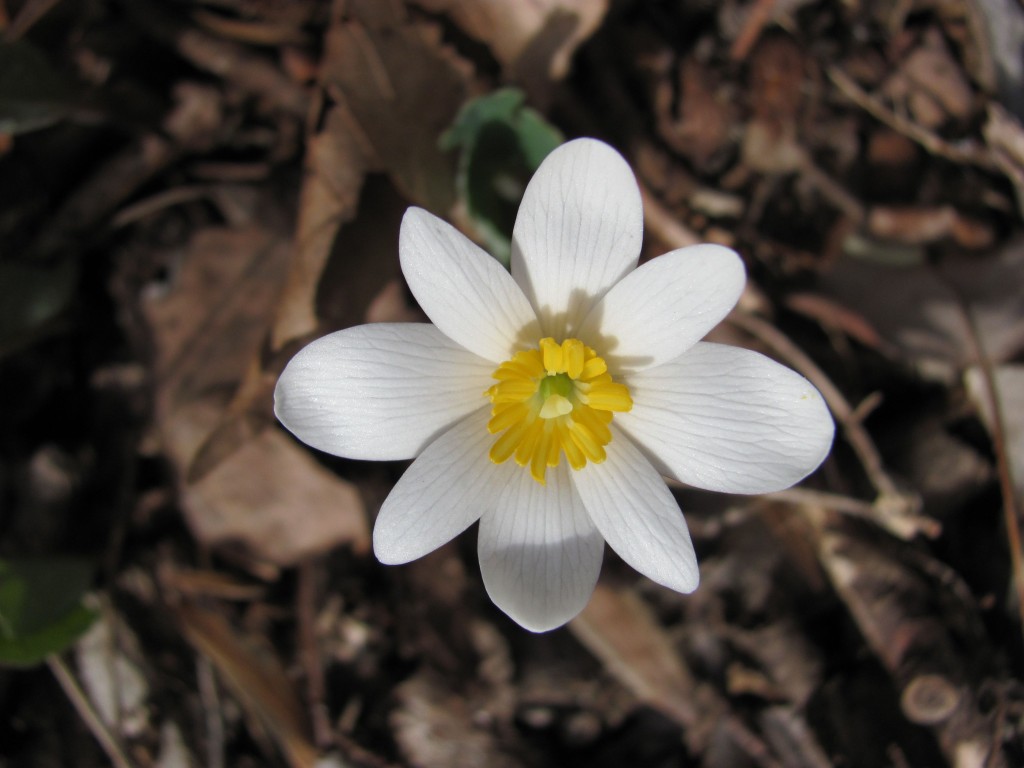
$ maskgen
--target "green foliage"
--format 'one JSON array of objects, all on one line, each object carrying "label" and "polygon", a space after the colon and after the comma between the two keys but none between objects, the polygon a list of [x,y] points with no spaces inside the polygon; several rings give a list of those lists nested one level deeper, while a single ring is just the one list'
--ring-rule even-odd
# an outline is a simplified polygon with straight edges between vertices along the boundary
[{"label": "green foliage", "polygon": [[64,310],[73,297],[78,277],[77,264],[67,258],[53,263],[35,264],[16,260],[0,261],[0,356],[4,350],[17,347],[29,339]]},{"label": "green foliage", "polygon": [[465,205],[471,221],[491,253],[505,265],[509,264],[512,231],[516,214],[526,183],[545,157],[564,140],[561,133],[535,111],[525,106],[522,91],[508,87],[474,100],[463,107],[452,126],[441,138],[442,149],[460,151],[456,182],[459,198]]},{"label": "green foliage", "polygon": [[65,117],[69,110],[70,89],[41,52],[25,40],[9,42],[0,42],[0,133],[14,134],[46,127]]},{"label": "green foliage", "polygon": [[96,617],[94,612],[82,605],[82,598],[91,581],[93,570],[92,563],[82,559],[50,557],[0,560],[0,665],[22,667],[37,664],[47,656],[64,650],[88,629]]}]

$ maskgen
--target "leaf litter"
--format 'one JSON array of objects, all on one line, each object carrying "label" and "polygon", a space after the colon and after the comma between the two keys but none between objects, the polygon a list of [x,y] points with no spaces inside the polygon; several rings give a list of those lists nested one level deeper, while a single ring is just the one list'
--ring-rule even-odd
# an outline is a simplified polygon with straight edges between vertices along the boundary
[{"label": "leaf litter", "polygon": [[[1024,568],[1021,550],[1024,142],[1015,48],[1005,33],[1022,23],[1018,6],[993,0],[917,4],[790,2],[705,3],[303,0],[283,5],[254,0],[89,5],[1,1],[4,49],[44,85],[0,77],[0,272],[5,300],[1,316],[0,558],[75,556],[94,564],[103,612],[72,652],[48,656],[45,667],[0,670],[0,761],[13,764],[384,766],[1012,766],[1024,763]],[[701,561],[702,585],[691,597],[668,592],[634,575],[610,553],[592,604],[568,628],[537,637],[520,631],[486,601],[467,537],[402,570],[380,567],[370,553],[371,521],[404,465],[372,465],[311,453],[273,423],[270,393],[282,365],[309,338],[363,322],[423,320],[397,269],[397,225],[407,205],[423,206],[474,233],[458,155],[439,141],[474,98],[517,87],[515,102],[565,136],[594,135],[616,144],[636,169],[645,199],[648,256],[695,241],[724,242],[743,253],[752,282],[738,309],[714,335],[780,357],[824,391],[841,430],[827,464],[801,487],[766,498],[718,498],[677,486]]]}]

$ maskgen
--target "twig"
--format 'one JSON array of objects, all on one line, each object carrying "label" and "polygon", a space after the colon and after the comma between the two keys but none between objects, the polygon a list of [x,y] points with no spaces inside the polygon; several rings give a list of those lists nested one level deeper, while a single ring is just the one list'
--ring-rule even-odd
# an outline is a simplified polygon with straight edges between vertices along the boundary
[{"label": "twig", "polygon": [[127,226],[167,208],[207,197],[211,191],[209,185],[185,185],[162,191],[131,204],[121,209],[111,220],[111,229],[118,229]]},{"label": "twig", "polygon": [[116,737],[106,725],[78,683],[74,675],[59,655],[52,654],[45,659],[48,666],[77,712],[98,742],[115,768],[132,768],[132,764],[125,754]]},{"label": "twig", "polygon": [[836,66],[827,69],[828,76],[840,91],[848,98],[881,122],[919,144],[928,152],[959,164],[969,164],[991,171],[998,171],[999,167],[988,149],[972,141],[965,141],[954,144],[947,141],[887,107],[876,97],[868,93],[848,75]]},{"label": "twig", "polygon": [[[867,515],[874,521],[900,538],[909,539],[920,533],[932,539],[940,533],[938,522],[919,514],[920,500],[914,495],[901,491],[884,469],[880,455],[860,420],[877,402],[869,396],[870,406],[853,408],[825,373],[789,338],[771,324],[748,312],[734,311],[727,319],[760,340],[799,371],[818,388],[842,428],[847,440],[855,452],[878,495],[874,503],[853,513]],[[697,235],[677,222],[651,192],[642,187],[645,215],[645,225],[669,247],[678,248],[700,242]]]},{"label": "twig", "polygon": [[30,0],[23,5],[6,30],[3,35],[3,41],[9,43],[21,38],[40,20],[58,4],[59,0]]},{"label": "twig", "polygon": [[728,320],[762,341],[776,353],[788,361],[817,388],[844,429],[850,433],[847,437],[862,463],[870,481],[879,494],[898,494],[895,484],[882,469],[881,459],[873,443],[861,424],[853,419],[854,410],[841,392],[820,368],[794,343],[773,325],[754,315],[738,312],[729,315]]},{"label": "twig", "polygon": [[314,734],[314,743],[321,749],[331,746],[334,740],[325,700],[326,695],[323,676],[323,667],[316,636],[316,612],[317,570],[315,561],[305,561],[298,567],[298,580],[296,602],[299,653],[306,680],[305,692]]},{"label": "twig", "polygon": [[1011,560],[1012,576],[1018,603],[1018,621],[1024,635],[1024,559],[1020,526],[1021,518],[1009,463],[1003,412],[991,359],[985,350],[975,318],[969,304],[953,280],[943,280],[958,301],[965,321],[967,335],[974,357],[981,372],[985,396],[988,400],[992,417],[990,427],[1001,493],[1004,518]]},{"label": "twig", "polygon": [[796,487],[765,494],[765,498],[784,502],[801,506],[812,505],[831,510],[853,517],[857,517],[874,521],[877,517],[873,505],[869,502],[843,495],[819,491],[807,488]]},{"label": "twig", "polygon": [[815,164],[809,153],[801,151],[799,166],[804,179],[812,185],[832,204],[842,211],[852,222],[859,224],[864,221],[866,215],[864,205],[858,200],[839,183],[831,177]]},{"label": "twig", "polygon": [[874,519],[888,530],[901,538],[908,539],[919,533],[934,537],[939,531],[937,522],[918,514],[920,503],[919,499],[900,490],[885,470],[879,453],[867,431],[856,417],[856,411],[827,375],[795,344],[773,325],[754,315],[738,311],[730,314],[728,320],[757,338],[794,367],[819,390],[842,429],[846,439],[856,454],[868,478],[878,495],[873,505]]},{"label": "twig", "polygon": [[196,671],[200,698],[205,716],[206,732],[206,751],[207,765],[211,768],[224,768],[224,729],[221,713],[221,705],[218,687],[212,664],[208,658],[202,655],[198,655],[196,661],[197,666]]}]

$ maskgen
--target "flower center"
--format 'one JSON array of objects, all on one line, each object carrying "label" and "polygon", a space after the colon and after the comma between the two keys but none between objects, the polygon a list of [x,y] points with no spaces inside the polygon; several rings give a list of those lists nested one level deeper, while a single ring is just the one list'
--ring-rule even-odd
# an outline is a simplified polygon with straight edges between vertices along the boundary
[{"label": "flower center", "polygon": [[609,427],[614,412],[628,412],[632,407],[632,400],[627,386],[613,380],[603,359],[577,339],[569,338],[559,344],[552,338],[543,338],[536,348],[518,352],[494,371],[493,376],[498,382],[485,392],[494,404],[488,430],[493,434],[500,434],[489,452],[490,460],[500,464],[513,457],[520,466],[529,467],[531,477],[544,485],[546,469],[558,465],[563,453],[573,469],[581,469],[589,461],[600,464],[606,457],[605,447],[612,437]]}]

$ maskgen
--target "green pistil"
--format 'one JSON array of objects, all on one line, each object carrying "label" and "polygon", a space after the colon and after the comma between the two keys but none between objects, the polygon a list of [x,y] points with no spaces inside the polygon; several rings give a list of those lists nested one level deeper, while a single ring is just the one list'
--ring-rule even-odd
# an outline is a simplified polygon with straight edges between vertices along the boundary
[{"label": "green pistil", "polygon": [[540,396],[540,402],[546,402],[549,396],[556,394],[568,399],[574,391],[574,383],[567,373],[559,373],[557,374],[545,376],[539,383],[538,392]]}]

